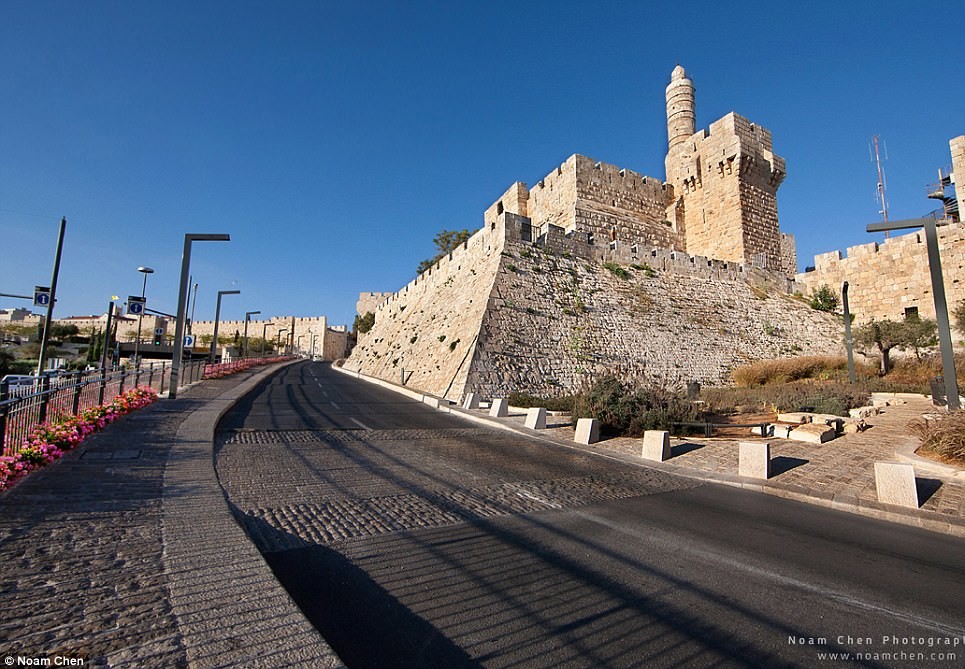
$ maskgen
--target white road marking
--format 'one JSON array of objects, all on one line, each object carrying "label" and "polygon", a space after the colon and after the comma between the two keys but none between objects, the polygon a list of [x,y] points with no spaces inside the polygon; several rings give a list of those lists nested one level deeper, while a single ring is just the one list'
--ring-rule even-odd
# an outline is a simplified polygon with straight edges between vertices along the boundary
[{"label": "white road marking", "polygon": [[363,429],[368,430],[373,429],[369,427],[360,421],[353,417],[350,417],[350,420],[356,424]]}]

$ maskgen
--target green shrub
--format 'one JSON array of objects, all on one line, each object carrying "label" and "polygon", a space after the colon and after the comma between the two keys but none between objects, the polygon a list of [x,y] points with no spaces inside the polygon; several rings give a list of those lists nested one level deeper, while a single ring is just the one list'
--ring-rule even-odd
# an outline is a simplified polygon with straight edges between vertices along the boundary
[{"label": "green shrub", "polygon": [[827,312],[835,312],[839,303],[839,299],[829,286],[825,284],[821,286],[812,293],[808,304],[814,309]]},{"label": "green shrub", "polygon": [[607,376],[593,383],[587,389],[575,395],[572,413],[574,423],[580,418],[595,418],[600,421],[601,431],[608,435],[640,436],[647,430],[671,430],[673,422],[688,422],[698,420],[700,409],[680,393],[655,385],[634,387],[624,383],[614,376]]},{"label": "green shrub", "polygon": [[623,267],[615,263],[607,262],[602,265],[613,274],[619,278],[623,280],[628,280],[631,276],[629,271]]},{"label": "green shrub", "polygon": [[523,408],[534,407],[542,407],[552,411],[560,411],[571,412],[573,407],[574,396],[570,395],[559,397],[541,397],[521,392],[514,392],[509,394],[508,400],[510,405]]}]

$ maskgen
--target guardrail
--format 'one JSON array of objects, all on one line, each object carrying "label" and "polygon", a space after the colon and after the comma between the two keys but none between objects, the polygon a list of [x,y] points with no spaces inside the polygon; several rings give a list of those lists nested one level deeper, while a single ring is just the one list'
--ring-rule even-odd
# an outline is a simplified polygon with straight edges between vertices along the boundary
[{"label": "guardrail", "polygon": [[[40,377],[35,385],[10,388],[6,395],[0,395],[0,454],[9,455],[17,453],[34,426],[75,415],[89,408],[109,402],[126,390],[140,386],[149,386],[161,394],[170,389],[171,362],[148,362],[136,368],[127,368],[113,371],[103,370],[70,373],[55,377]],[[186,385],[204,379],[219,378],[256,366],[288,360],[290,356],[247,358],[224,363],[208,364],[203,360],[183,361],[180,374],[181,384]]]},{"label": "guardrail", "polygon": [[[41,377],[35,386],[12,388],[7,396],[0,398],[0,450],[5,456],[16,453],[33,427],[77,414],[91,407],[109,402],[126,390],[139,386],[150,386],[160,394],[166,391],[170,382],[171,362],[152,362],[134,369],[128,368],[114,371],[100,370],[72,373],[53,378]],[[186,384],[201,380],[206,366],[204,361],[186,361],[182,367],[181,380]]]}]

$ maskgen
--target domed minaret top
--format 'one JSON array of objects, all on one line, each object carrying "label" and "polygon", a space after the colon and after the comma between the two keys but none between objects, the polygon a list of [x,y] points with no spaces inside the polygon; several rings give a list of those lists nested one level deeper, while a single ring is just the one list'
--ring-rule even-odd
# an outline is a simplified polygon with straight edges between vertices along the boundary
[{"label": "domed minaret top", "polygon": [[687,76],[685,69],[679,63],[672,71],[670,84],[666,87],[666,103],[668,127],[668,145],[670,149],[686,141],[695,131],[695,96],[693,83]]}]

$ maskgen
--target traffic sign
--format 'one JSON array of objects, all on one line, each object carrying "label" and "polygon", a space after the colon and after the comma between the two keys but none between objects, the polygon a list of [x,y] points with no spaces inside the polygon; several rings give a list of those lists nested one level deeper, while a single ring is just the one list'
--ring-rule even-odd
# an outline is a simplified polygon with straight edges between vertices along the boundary
[{"label": "traffic sign", "polygon": [[133,315],[140,316],[144,314],[146,303],[146,299],[138,296],[128,296],[128,314]]},{"label": "traffic sign", "polygon": [[35,286],[34,295],[34,306],[48,306],[50,302],[50,287]]},{"label": "traffic sign", "polygon": [[193,334],[189,334],[184,336],[183,344],[185,348],[192,348],[195,343],[195,338]]},{"label": "traffic sign", "polygon": [[164,335],[165,331],[164,328],[158,327],[154,329],[154,335],[159,337]]}]

